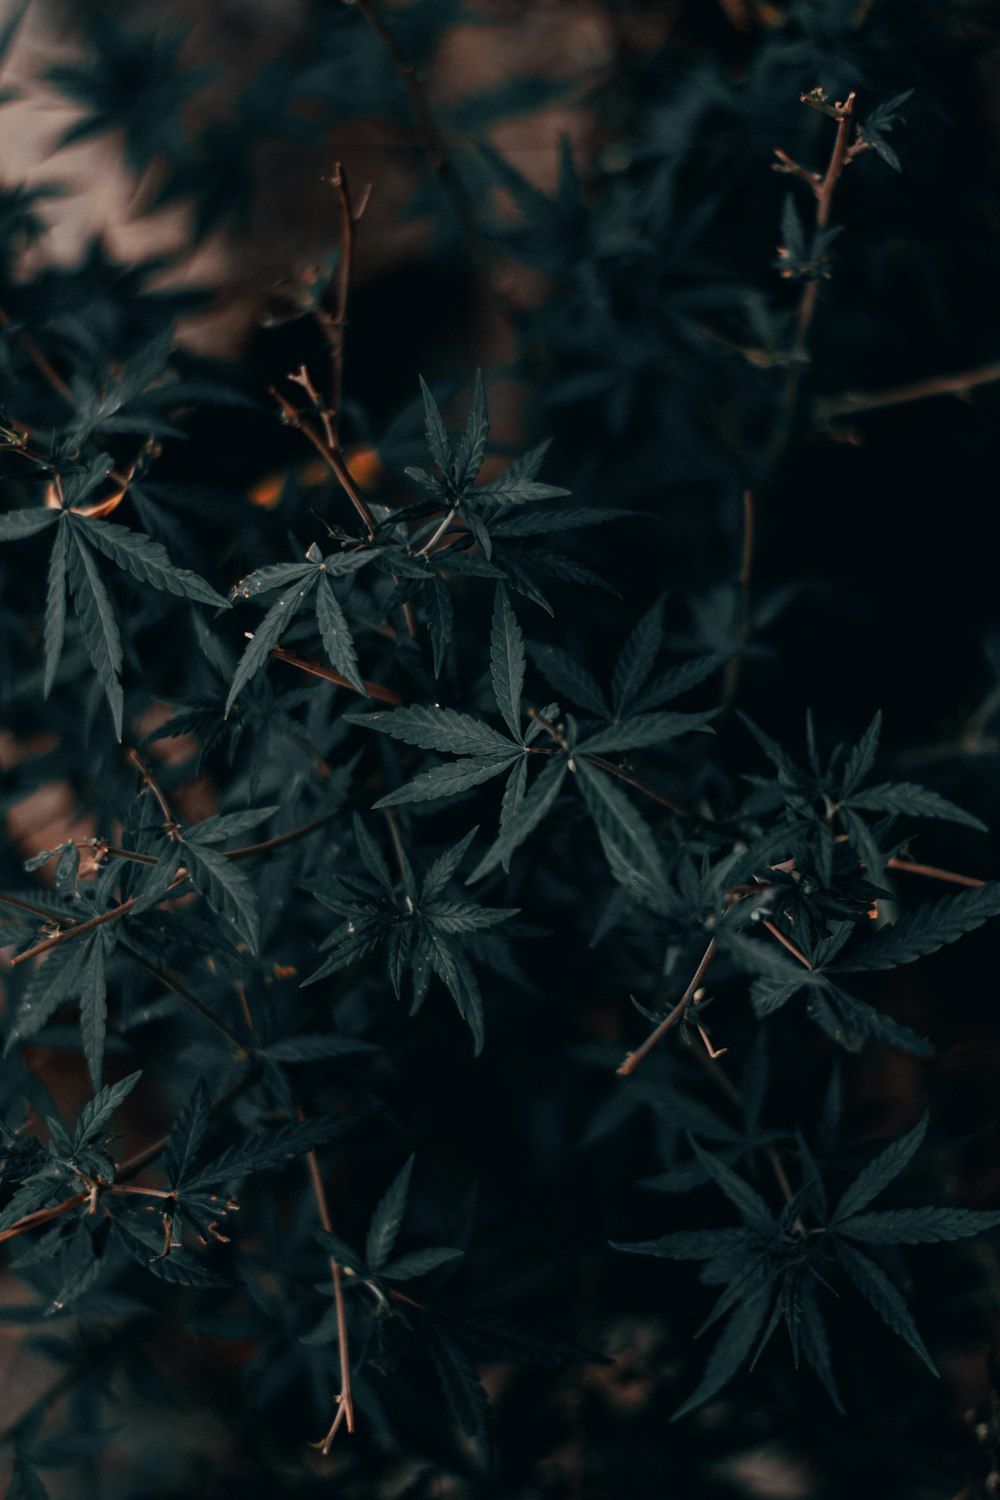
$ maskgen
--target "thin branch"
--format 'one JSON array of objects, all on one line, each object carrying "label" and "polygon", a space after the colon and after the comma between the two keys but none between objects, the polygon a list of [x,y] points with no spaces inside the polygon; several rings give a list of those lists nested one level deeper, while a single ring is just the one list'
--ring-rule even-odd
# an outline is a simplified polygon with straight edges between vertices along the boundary
[{"label": "thin branch", "polygon": [[[357,691],[349,681],[334,670],[321,663],[302,657],[285,647],[277,646],[271,648],[271,656],[303,671],[352,690]],[[365,695],[382,702],[395,706],[403,705],[403,698],[393,690],[375,683],[363,680]]]},{"label": "thin branch", "polygon": [[342,454],[301,417],[295,406],[273,386],[268,386],[268,392],[278,403],[287,422],[301,432],[330,466],[366,528],[369,540],[373,539],[376,528],[376,522],[367,504],[357,488],[348,470]]},{"label": "thin branch", "polygon": [[168,837],[177,842],[180,837],[176,821],[165,795],[137,749],[131,748],[127,751],[127,758],[140,775],[157,802],[163,814]]},{"label": "thin branch", "polygon": [[875,410],[944,395],[963,397],[976,387],[1000,381],[1000,362],[957,373],[933,377],[876,391],[862,392],[847,392],[842,396],[816,402],[815,411],[817,420],[820,424],[859,412]]},{"label": "thin branch", "polygon": [[225,857],[234,860],[242,859],[257,855],[285,845],[326,825],[341,815],[342,809],[337,808],[287,832],[273,837],[256,844],[231,851],[224,851]]},{"label": "thin branch", "polygon": [[710,942],[691,981],[681,998],[666,1017],[634,1052],[630,1052],[616,1070],[619,1076],[629,1076],[669,1030],[680,1021],[693,997],[699,988],[717,950],[717,941],[713,938]]},{"label": "thin branch", "polygon": [[447,193],[467,240],[478,256],[484,255],[475,209],[452,163],[444,136],[433,115],[426,94],[413,65],[402,53],[375,0],[343,0],[361,13],[378,37],[394,70],[408,94],[418,130],[425,144],[432,168]]},{"label": "thin branch", "polygon": [[41,1225],[48,1223],[72,1209],[88,1201],[91,1196],[89,1190],[76,1194],[56,1205],[34,1211],[0,1232],[0,1243],[4,1242]]},{"label": "thin branch", "polygon": [[[13,335],[14,339],[24,350],[53,390],[71,407],[75,407],[75,399],[69,386],[55,370],[33,338],[24,329],[17,329]],[[4,310],[0,308],[0,327],[10,327],[12,322],[10,315]]]},{"label": "thin branch", "polygon": [[[349,1434],[355,1430],[351,1382],[350,1356],[347,1338],[346,1319],[341,1268],[335,1257],[331,1256],[330,1261],[332,1285],[337,1319],[339,1360],[341,1388],[336,1399],[337,1410],[333,1421],[320,1447],[324,1455],[328,1454],[341,1423],[345,1421]],[[321,1225],[325,1233],[334,1233],[326,1192],[315,1151],[307,1152],[307,1165]],[[300,1106],[296,1105],[296,1117],[303,1122],[306,1116]]]},{"label": "thin branch", "polygon": [[240,1060],[248,1060],[250,1055],[245,1043],[224,1022],[193,995],[172,971],[159,969],[127,944],[121,943],[119,948],[149,974],[163,985],[229,1041]]},{"label": "thin branch", "polygon": [[812,966],[798,947],[787,938],[771,920],[765,919],[762,924],[786,949],[801,964],[807,969],[812,971]]},{"label": "thin branch", "polygon": [[689,810],[658,791],[628,771],[598,755],[585,754],[583,758],[613,776],[636,789],[679,816],[689,818],[693,816]]},{"label": "thin branch", "polygon": [[[136,1153],[116,1168],[116,1182],[120,1183],[135,1176],[159,1156],[167,1147],[169,1136],[163,1135]],[[259,1077],[260,1067],[255,1060],[232,1086],[210,1102],[209,1111],[213,1114],[244,1092]]]},{"label": "thin branch", "polygon": [[940,868],[892,856],[886,862],[888,868],[926,877],[969,888],[983,888],[987,882],[977,878]]}]

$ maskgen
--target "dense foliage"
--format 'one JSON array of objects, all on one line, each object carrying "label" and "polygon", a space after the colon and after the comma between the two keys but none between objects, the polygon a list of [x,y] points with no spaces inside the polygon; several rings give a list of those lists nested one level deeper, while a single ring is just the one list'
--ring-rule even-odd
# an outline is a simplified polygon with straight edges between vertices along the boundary
[{"label": "dense foliage", "polygon": [[[911,0],[594,4],[610,52],[600,79],[571,77],[551,54],[435,89],[456,36],[518,23],[501,5],[316,3],[230,73],[226,24],[77,5],[72,50],[41,70],[74,116],[55,142],[51,181],[0,189],[0,511],[4,967],[0,1235],[9,1252],[0,1313],[13,1354],[2,1447],[13,1497],[338,1494],[394,1497],[841,1496],[861,1471],[880,1497],[974,1500],[1000,1486],[989,1355],[1000,1317],[993,960],[998,880],[996,529],[972,474],[996,456],[997,123],[982,102],[1000,38],[990,7]],[[315,265],[294,249],[255,326],[224,360],[190,337],[212,297],[170,273],[213,237],[254,242],[274,144],[303,176],[323,156],[329,237]],[[43,257],[62,147],[94,138],[121,157],[144,213],[183,203],[191,214],[177,254],[122,263],[97,239],[75,265]],[[373,127],[420,253],[393,263],[389,220],[351,162]],[[533,172],[501,149],[511,120],[552,142]],[[12,4],[0,45],[9,59],[32,12]]]}]

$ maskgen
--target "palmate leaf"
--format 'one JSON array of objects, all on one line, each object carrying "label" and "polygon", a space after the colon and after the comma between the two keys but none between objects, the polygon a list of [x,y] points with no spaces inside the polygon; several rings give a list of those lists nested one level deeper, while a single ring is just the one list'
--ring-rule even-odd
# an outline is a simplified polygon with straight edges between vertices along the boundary
[{"label": "palmate leaf", "polygon": [[505,588],[500,584],[496,591],[490,641],[491,677],[494,695],[502,716],[513,738],[520,740],[521,699],[525,674],[525,654],[523,637]]},{"label": "palmate leaf", "polygon": [[913,783],[887,783],[853,792],[844,798],[847,806],[857,809],[931,818],[955,822],[983,832],[988,831],[984,823],[937,793]]},{"label": "palmate leaf", "polygon": [[367,1231],[365,1253],[368,1265],[373,1270],[377,1270],[389,1259],[399,1231],[405,1210],[415,1157],[412,1153],[377,1205]]},{"label": "palmate leaf", "polygon": [[255,955],[259,950],[259,914],[257,897],[253,887],[235,863],[216,850],[196,842],[185,842],[183,856],[192,884],[206,899],[211,907],[230,922]]},{"label": "palmate leaf", "polygon": [[629,891],[654,910],[664,910],[670,906],[670,890],[665,867],[651,831],[628,798],[609,777],[581,758],[576,763],[576,782],[591,815],[612,875]]},{"label": "palmate leaf", "polygon": [[313,1119],[291,1123],[272,1131],[255,1131],[241,1141],[227,1148],[216,1158],[196,1170],[185,1184],[188,1191],[195,1191],[261,1171],[274,1170],[289,1161],[354,1129],[362,1116],[327,1115]]},{"label": "palmate leaf", "polygon": [[76,1123],[74,1134],[74,1144],[79,1147],[96,1140],[111,1117],[132,1091],[142,1076],[142,1070],[137,1070],[116,1083],[103,1087],[84,1107]]},{"label": "palmate leaf", "polygon": [[196,574],[186,569],[175,567],[163,546],[144,534],[132,531],[121,525],[103,520],[73,515],[72,524],[81,531],[87,542],[137,579],[159,590],[200,603],[225,609],[229,603]]},{"label": "palmate leaf", "polygon": [[859,1292],[875,1310],[891,1330],[904,1339],[919,1356],[934,1376],[940,1374],[922,1339],[902,1294],[881,1268],[869,1257],[853,1246],[846,1244],[838,1238],[834,1243],[839,1262]]},{"label": "palmate leaf", "polygon": [[505,821],[500,836],[467,879],[469,885],[482,878],[498,864],[507,869],[514,852],[530,835],[554,805],[568,771],[568,759],[564,756],[560,756],[547,764],[539,777],[520,799]]},{"label": "palmate leaf", "polygon": [[1000,880],[926,903],[901,917],[895,924],[883,928],[870,937],[854,954],[830,967],[830,973],[884,970],[912,962],[939,949],[1000,914]]},{"label": "palmate leaf", "polygon": [[68,551],[68,568],[70,587],[74,597],[84,641],[90,661],[105,692],[111,710],[116,740],[122,740],[124,703],[119,677],[122,661],[122,645],[109,598],[90,551],[75,528]]},{"label": "palmate leaf", "polygon": [[309,591],[320,579],[319,569],[312,569],[310,574],[299,580],[299,587],[293,584],[285,595],[272,607],[253,633],[239,662],[227,696],[224,713],[228,717],[236,700],[248,682],[266,665],[271,651],[301,607]]},{"label": "palmate leaf", "polygon": [[15,541],[34,535],[56,523],[60,518],[61,514],[60,510],[43,507],[33,507],[0,513],[0,542]]}]

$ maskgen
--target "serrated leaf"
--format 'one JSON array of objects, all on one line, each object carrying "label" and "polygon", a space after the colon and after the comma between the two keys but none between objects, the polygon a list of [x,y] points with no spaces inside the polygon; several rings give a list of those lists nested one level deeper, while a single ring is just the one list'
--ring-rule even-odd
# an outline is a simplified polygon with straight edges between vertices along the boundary
[{"label": "serrated leaf", "polygon": [[107,995],[106,962],[115,940],[106,926],[101,926],[87,941],[88,953],[80,978],[80,1009],[83,1049],[94,1087],[100,1090],[107,1023]]},{"label": "serrated leaf", "polygon": [[504,585],[498,585],[495,596],[490,642],[490,662],[493,691],[501,714],[515,740],[521,739],[521,702],[525,672],[525,655],[523,637]]},{"label": "serrated leaf", "polygon": [[668,711],[638,715],[600,730],[594,735],[581,741],[575,750],[581,754],[619,752],[657,746],[683,734],[696,731],[714,733],[710,722],[718,711],[688,714]]},{"label": "serrated leaf", "polygon": [[423,589],[423,598],[426,621],[432,644],[434,677],[440,676],[453,635],[454,614],[451,592],[440,576],[436,572]]},{"label": "serrated leaf", "polygon": [[419,381],[423,399],[425,419],[425,429],[428,445],[433,458],[444,476],[450,479],[452,472],[451,447],[446,427],[432,392],[421,375]]},{"label": "serrated leaf", "polygon": [[968,890],[927,903],[904,915],[895,923],[876,932],[854,954],[830,967],[830,973],[886,970],[912,962],[939,949],[1000,914],[1000,882],[988,882],[980,888]]},{"label": "serrated leaf", "polygon": [[132,1091],[142,1076],[142,1070],[137,1070],[116,1083],[103,1087],[83,1108],[75,1126],[74,1140],[75,1146],[82,1146],[97,1138],[104,1126]]},{"label": "serrated leaf", "polygon": [[499,863],[506,869],[514,852],[530,835],[547,814],[556,800],[568,770],[568,761],[563,755],[548,764],[505,821],[502,832],[494,844],[467,879],[469,885],[482,878]]},{"label": "serrated leaf", "polygon": [[1000,1211],[982,1211],[944,1207],[923,1207],[862,1214],[843,1219],[838,1205],[836,1228],[838,1234],[874,1244],[915,1244],[944,1242],[973,1237],[1000,1226]]},{"label": "serrated leaf", "polygon": [[919,1333],[902,1294],[876,1263],[860,1251],[838,1239],[835,1243],[838,1260],[856,1288],[890,1328],[913,1348],[934,1375],[939,1373]]},{"label": "serrated leaf", "polygon": [[614,667],[612,683],[613,699],[616,715],[620,715],[629,709],[632,700],[644,686],[652,670],[663,642],[663,600],[659,599],[645,615],[641,617],[628,638]]},{"label": "serrated leaf", "polygon": [[227,697],[224,714],[228,718],[234,703],[244,687],[267,663],[272,647],[277,644],[281,636],[302,605],[309,591],[319,581],[319,569],[311,569],[311,576],[307,576],[300,587],[293,586],[269,611],[253,633],[240,659]]},{"label": "serrated leaf", "polygon": [[416,802],[431,801],[454,795],[500,775],[521,752],[513,751],[510,746],[507,753],[482,759],[473,757],[436,767],[420,774],[403,787],[381,798],[372,805],[376,808],[386,808]]},{"label": "serrated leaf", "polygon": [[294,1158],[320,1146],[355,1128],[360,1116],[327,1115],[313,1119],[291,1123],[272,1131],[257,1131],[227,1148],[211,1162],[201,1167],[185,1185],[189,1192],[194,1191],[258,1172],[276,1169]]},{"label": "serrated leaf", "polygon": [[512,756],[514,748],[508,739],[486,724],[465,713],[438,707],[415,706],[374,713],[350,713],[344,715],[345,721],[372,729],[406,743],[426,749],[433,749],[457,755],[489,757],[502,753]]},{"label": "serrated leaf", "polygon": [[358,1039],[317,1034],[302,1033],[273,1043],[264,1049],[263,1055],[276,1062],[287,1063],[300,1063],[371,1054],[379,1050],[377,1045]]},{"label": "serrated leaf", "polygon": [[72,545],[68,547],[68,574],[87,653],[106,695],[111,710],[116,739],[121,742],[123,727],[123,695],[119,678],[122,662],[122,646],[110,601],[91,554],[85,543],[74,528]]},{"label": "serrated leaf", "polygon": [[191,1170],[203,1144],[210,1117],[210,1099],[204,1079],[199,1078],[189,1099],[175,1119],[171,1127],[164,1152],[164,1171],[172,1188],[181,1187],[187,1172]]},{"label": "serrated leaf", "polygon": [[379,1273],[383,1279],[390,1281],[405,1281],[429,1274],[443,1266],[464,1257],[465,1252],[461,1249],[453,1247],[430,1247],[401,1256],[383,1266]]},{"label": "serrated leaf", "polygon": [[367,1233],[365,1251],[368,1266],[373,1270],[379,1270],[390,1256],[401,1226],[406,1205],[415,1157],[412,1153],[375,1208]]},{"label": "serrated leaf", "polygon": [[436,901],[441,897],[454,876],[479,828],[475,826],[460,840],[439,856],[429,868],[421,886],[421,903],[426,905]]},{"label": "serrated leaf", "polygon": [[985,824],[935,792],[913,783],[887,783],[856,792],[844,799],[851,808],[944,820],[961,824],[983,832],[988,831]]},{"label": "serrated leaf", "polygon": [[52,688],[62,653],[65,631],[68,540],[65,525],[59,525],[49,560],[47,582],[47,594],[44,629],[45,671],[43,685],[43,697],[48,698]]},{"label": "serrated leaf", "polygon": [[774,1224],[773,1216],[764,1199],[740,1176],[716,1157],[702,1148],[693,1136],[688,1137],[693,1152],[705,1170],[713,1179],[737,1209],[747,1226],[760,1232],[768,1233],[772,1231]]},{"label": "serrated leaf", "polygon": [[614,784],[610,777],[592,767],[583,758],[576,761],[576,781],[593,820],[609,867],[616,880],[654,910],[663,910],[670,905],[670,895],[665,866],[650,829],[624,793]]},{"label": "serrated leaf", "polygon": [[35,507],[11,511],[0,514],[0,542],[14,541],[34,535],[57,522],[62,514],[59,510],[42,507]]},{"label": "serrated leaf", "polygon": [[88,542],[138,580],[167,593],[218,608],[228,608],[228,601],[191,570],[175,567],[163,546],[146,535],[105,520],[73,515],[73,526],[81,529]]},{"label": "serrated leaf", "polygon": [[227,919],[246,942],[254,955],[259,952],[259,914],[256,893],[237,865],[215,849],[196,843],[184,843],[184,858],[192,883],[196,889],[204,895],[212,909]]},{"label": "serrated leaf", "polygon": [[552,686],[563,697],[603,719],[611,717],[611,710],[604,694],[597,681],[589,671],[566,652],[556,646],[532,644],[529,648],[534,662]]},{"label": "serrated leaf", "polygon": [[364,694],[365,690],[359,671],[355,647],[348,623],[328,577],[324,575],[319,582],[316,593],[316,618],[325,653],[332,667],[347,679],[357,692]]},{"label": "serrated leaf", "polygon": [[429,1346],[453,1419],[460,1428],[474,1438],[481,1439],[485,1436],[488,1402],[476,1368],[454,1342],[443,1337],[435,1326],[431,1325]]},{"label": "serrated leaf", "polygon": [[256,829],[281,810],[278,805],[264,807],[224,814],[216,814],[186,829],[185,840],[204,845],[219,843],[231,837],[241,836]]},{"label": "serrated leaf", "polygon": [[857,1213],[869,1203],[903,1172],[921,1146],[927,1130],[928,1118],[926,1113],[915,1127],[890,1145],[865,1166],[841,1197],[831,1221],[832,1228],[843,1220]]},{"label": "serrated leaf", "polygon": [[852,749],[845,765],[841,783],[841,798],[847,798],[859,787],[874,765],[881,736],[882,714],[879,709],[875,714],[858,744]]},{"label": "serrated leaf", "polygon": [[465,428],[455,447],[454,464],[455,486],[460,490],[470,486],[478,474],[484,458],[489,431],[488,410],[482,373],[479,369],[476,375],[473,399]]},{"label": "serrated leaf", "polygon": [[676,1421],[702,1405],[723,1388],[737,1371],[748,1356],[766,1319],[770,1303],[770,1291],[766,1290],[736,1308],[711,1354],[701,1381],[696,1389],[671,1416],[670,1421]]}]

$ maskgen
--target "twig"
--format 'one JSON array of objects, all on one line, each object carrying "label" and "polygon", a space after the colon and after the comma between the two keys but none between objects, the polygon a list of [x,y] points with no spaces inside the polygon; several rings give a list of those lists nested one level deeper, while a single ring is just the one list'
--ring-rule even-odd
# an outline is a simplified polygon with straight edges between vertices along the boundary
[{"label": "twig", "polygon": [[666,1017],[634,1052],[630,1052],[616,1070],[619,1076],[629,1076],[669,1030],[681,1019],[694,995],[698,989],[717,950],[717,941],[713,938],[710,942],[691,981],[681,998]]},{"label": "twig", "polygon": [[967,371],[934,377],[877,391],[863,392],[849,392],[840,397],[823,400],[816,403],[815,411],[817,420],[820,424],[862,411],[870,411],[949,394],[961,397],[974,388],[1000,380],[1000,363],[994,363]]},{"label": "twig", "polygon": [[418,551],[415,555],[419,557],[425,557],[434,551],[437,544],[447,531],[455,517],[457,513],[457,507],[452,507],[427,541]]},{"label": "twig", "polygon": [[689,810],[658,791],[632,773],[597,755],[587,754],[582,758],[646,795],[679,816],[689,818],[693,816]]},{"label": "twig", "polygon": [[346,175],[338,161],[329,180],[337,195],[341,219],[340,257],[335,283],[336,294],[333,311],[318,306],[315,316],[328,342],[331,368],[330,399],[323,423],[331,448],[339,448],[339,422],[342,400],[344,356],[349,289],[352,273],[356,228],[366,208],[370,194],[370,187],[363,195],[361,203],[355,209]]},{"label": "twig", "polygon": [[376,528],[376,522],[368,506],[355,485],[340,451],[334,447],[307,422],[301,416],[293,404],[273,386],[268,386],[268,392],[278,403],[287,422],[301,432],[326,461],[334,473],[368,531],[368,540],[373,540]]},{"label": "twig", "polygon": [[807,969],[812,971],[812,966],[798,947],[787,938],[771,920],[765,919],[762,924],[786,949],[801,964]]},{"label": "twig", "polygon": [[225,857],[235,860],[247,858],[280,847],[324,826],[341,815],[342,809],[337,808],[289,831],[256,844],[231,851],[224,851]]},{"label": "twig", "polygon": [[977,878],[940,868],[896,857],[890,857],[886,863],[888,868],[939,880],[969,888],[982,888],[987,882]]},{"label": "twig", "polygon": [[[75,406],[75,399],[69,386],[55,370],[33,338],[24,329],[17,329],[13,335],[14,339],[24,350],[53,390],[70,406]],[[4,310],[0,308],[0,327],[10,327],[12,323],[10,315]]]},{"label": "twig", "polygon": [[[351,1382],[350,1357],[348,1344],[341,1267],[334,1256],[330,1256],[330,1266],[337,1321],[339,1361],[341,1388],[336,1399],[337,1410],[327,1434],[319,1446],[324,1455],[328,1454],[341,1423],[345,1421],[349,1434],[355,1430]],[[321,1225],[325,1233],[332,1234],[333,1229],[327,1196],[315,1151],[307,1152],[307,1165]],[[303,1122],[306,1116],[300,1106],[296,1105],[296,1117]]]},{"label": "twig", "polygon": [[119,948],[150,975],[161,983],[228,1040],[240,1060],[249,1060],[250,1054],[244,1042],[218,1017],[193,995],[172,971],[159,969],[127,944],[121,943]]},{"label": "twig", "polygon": [[88,1190],[76,1194],[56,1205],[34,1211],[0,1232],[0,1242],[4,1242],[41,1225],[51,1221],[72,1209],[88,1201],[91,1195]]},{"label": "twig", "polygon": [[126,755],[129,761],[139,773],[156,800],[164,816],[166,832],[169,838],[176,842],[180,836],[177,824],[165,795],[139,753],[136,749],[130,748]]},{"label": "twig", "polygon": [[[294,652],[282,646],[276,646],[271,649],[271,656],[303,671],[348,688],[357,691],[348,680],[331,668],[307,658],[300,657]],[[364,689],[367,696],[394,706],[403,705],[403,698],[393,690],[375,683],[363,680]]]},{"label": "twig", "polygon": [[412,64],[402,53],[375,0],[343,0],[361,13],[377,35],[393,68],[409,96],[417,127],[427,149],[431,166],[449,197],[467,240],[480,258],[485,253],[474,208],[450,158],[446,142],[430,108],[425,92]]}]

